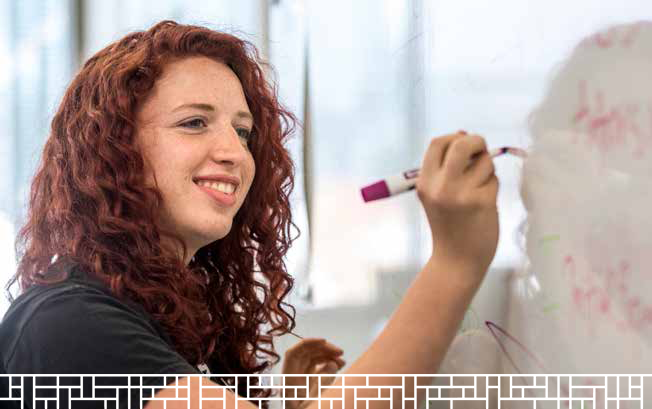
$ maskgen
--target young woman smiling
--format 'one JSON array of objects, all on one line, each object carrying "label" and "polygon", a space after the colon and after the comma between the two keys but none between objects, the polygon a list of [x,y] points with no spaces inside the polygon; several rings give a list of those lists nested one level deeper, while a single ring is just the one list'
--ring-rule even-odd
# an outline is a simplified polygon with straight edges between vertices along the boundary
[{"label": "young woman smiling", "polygon": [[[273,88],[265,78],[254,46],[233,36],[205,28],[164,21],[146,31],[132,33],[103,49],[88,60],[71,83],[54,118],[37,173],[33,179],[27,221],[19,233],[20,261],[15,278],[23,292],[12,304],[0,327],[0,352],[5,373],[108,374],[252,374],[264,371],[279,360],[272,339],[294,329],[294,308],[282,301],[294,286],[283,259],[294,238],[289,196],[293,186],[293,163],[284,144],[294,128],[295,118],[280,105]],[[437,248],[383,332],[346,373],[434,373],[494,255],[498,234],[496,199],[498,184],[483,138],[461,132],[433,139],[424,159],[417,187]],[[285,373],[332,373],[343,367],[342,350],[322,339],[304,339],[286,354]],[[226,408],[235,407],[235,393],[246,396],[247,384],[226,392]],[[191,390],[191,408],[199,408],[197,382]],[[248,396],[264,399],[272,391],[258,388]],[[204,384],[228,383],[224,377],[203,378]],[[173,397],[175,390],[161,389],[156,397]],[[150,401],[148,408],[164,407],[162,401]],[[185,407],[186,402],[168,402],[167,407]],[[346,395],[347,404],[352,408],[353,396]],[[189,378],[183,376],[177,384],[186,384]]]}]

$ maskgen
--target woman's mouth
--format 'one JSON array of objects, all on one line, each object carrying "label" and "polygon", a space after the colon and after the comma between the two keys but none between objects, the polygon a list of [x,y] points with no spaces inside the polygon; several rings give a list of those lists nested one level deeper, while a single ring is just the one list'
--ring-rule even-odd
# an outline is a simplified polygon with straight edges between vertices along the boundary
[{"label": "woman's mouth", "polygon": [[194,182],[200,189],[214,200],[214,201],[223,206],[232,206],[236,201],[236,197],[235,193],[236,187],[235,185],[227,182],[203,180],[198,180]]}]

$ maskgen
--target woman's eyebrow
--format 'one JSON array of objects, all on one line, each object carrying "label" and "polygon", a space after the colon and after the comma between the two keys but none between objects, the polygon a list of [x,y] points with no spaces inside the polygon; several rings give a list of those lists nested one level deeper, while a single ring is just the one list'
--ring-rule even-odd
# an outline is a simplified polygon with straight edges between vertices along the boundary
[{"label": "woman's eyebrow", "polygon": [[237,117],[240,118],[249,120],[253,122],[253,117],[251,113],[244,111],[238,111],[236,114]]},{"label": "woman's eyebrow", "polygon": [[183,104],[175,108],[174,108],[172,112],[175,112],[185,108],[193,108],[202,110],[210,112],[214,112],[216,110],[215,109],[212,105],[204,103],[189,103],[187,104]]},{"label": "woman's eyebrow", "polygon": [[[216,110],[214,106],[210,104],[204,103],[189,103],[187,104],[183,104],[173,109],[172,112],[176,112],[185,108],[193,108],[203,110],[209,112],[215,112]],[[236,117],[249,120],[253,122],[253,118],[252,114],[246,111],[239,111],[236,113]]]}]

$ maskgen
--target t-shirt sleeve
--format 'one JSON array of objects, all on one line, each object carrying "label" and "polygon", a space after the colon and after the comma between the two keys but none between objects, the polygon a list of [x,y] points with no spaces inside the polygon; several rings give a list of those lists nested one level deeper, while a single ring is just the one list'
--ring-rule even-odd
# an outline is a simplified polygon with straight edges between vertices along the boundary
[{"label": "t-shirt sleeve", "polygon": [[[130,374],[195,375],[200,373],[164,340],[146,318],[118,300],[103,293],[86,288],[76,288],[51,298],[41,304],[24,326],[11,356],[6,357],[7,373],[24,374]],[[162,378],[143,378],[143,385],[160,383]],[[165,384],[172,382],[175,378],[166,378]],[[121,399],[120,407],[124,406]]]}]

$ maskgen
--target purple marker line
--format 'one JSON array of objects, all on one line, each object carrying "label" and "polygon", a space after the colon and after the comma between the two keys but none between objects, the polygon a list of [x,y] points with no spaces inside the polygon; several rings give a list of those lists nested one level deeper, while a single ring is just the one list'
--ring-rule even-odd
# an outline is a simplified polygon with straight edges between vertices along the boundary
[{"label": "purple marker line", "polygon": [[532,352],[523,344],[520,341],[496,324],[490,321],[486,321],[485,323],[487,327],[505,355],[514,368],[520,373],[522,374],[521,370],[516,364],[512,357],[507,350],[507,349],[496,333],[496,331],[500,332],[505,337],[516,345],[522,351],[534,361],[537,367],[545,373],[547,373],[546,368],[536,355]]},{"label": "purple marker line", "polygon": [[[516,370],[519,374],[523,375],[521,369],[517,366],[515,361],[508,351],[505,345],[498,336],[497,332],[499,332],[506,338],[513,343],[532,360],[539,369],[546,375],[548,372],[540,359],[521,342],[498,325],[490,321],[484,322],[505,356],[510,363]],[[560,385],[566,396],[569,396],[567,388],[562,385]],[[524,392],[532,397],[534,396],[527,388]],[[527,380],[522,377],[520,377],[524,384],[524,385],[528,385]]]},{"label": "purple marker line", "polygon": [[[368,202],[396,195],[414,189],[416,185],[416,181],[419,174],[419,169],[411,169],[400,174],[391,176],[383,180],[376,182],[361,189],[362,196],[364,201]],[[512,147],[503,147],[488,151],[492,158],[505,154],[509,154],[523,158],[527,157],[526,151],[520,148]]]},{"label": "purple marker line", "polygon": [[[522,343],[508,332],[496,324],[490,321],[486,321],[485,324],[500,347],[505,356],[518,373],[522,375],[523,374],[516,364],[514,360],[503,343],[500,339],[496,332],[500,332],[505,337],[512,342],[533,361],[538,368],[542,371],[546,376],[549,372],[539,358]],[[565,397],[570,396],[570,392],[566,385],[560,383],[560,387]],[[521,377],[521,378],[526,386],[528,381]],[[526,391],[529,396],[534,396],[531,392]]]}]

